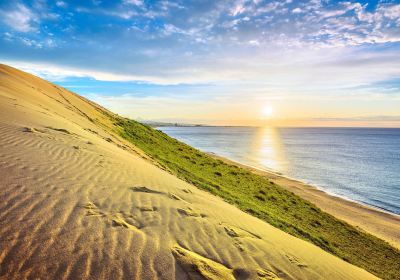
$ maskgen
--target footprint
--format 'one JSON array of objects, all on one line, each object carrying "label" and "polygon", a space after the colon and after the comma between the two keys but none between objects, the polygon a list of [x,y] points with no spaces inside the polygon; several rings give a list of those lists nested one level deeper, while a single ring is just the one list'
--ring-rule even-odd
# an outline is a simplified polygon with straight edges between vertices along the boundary
[{"label": "footprint", "polygon": [[71,134],[72,133],[67,130],[68,129],[61,128],[57,128],[49,127],[50,126],[46,127],[46,128],[54,130],[60,132],[67,134]]},{"label": "footprint", "polygon": [[98,207],[94,204],[95,203],[90,202],[88,202],[84,207],[84,208],[89,209],[94,209]]},{"label": "footprint", "polygon": [[191,195],[192,191],[189,189],[182,189],[182,191],[186,193],[190,193]]},{"label": "footprint", "polygon": [[261,237],[255,234],[237,227],[231,226],[233,225],[223,224],[221,222],[221,225],[223,225],[225,232],[230,236],[236,238],[243,238],[247,237],[261,239]]},{"label": "footprint", "polygon": [[233,271],[225,266],[221,264],[210,259],[204,257],[198,254],[183,248],[177,245],[172,248],[172,252],[177,261],[181,267],[187,274],[190,279],[198,279],[217,280],[221,279],[234,280]]},{"label": "footprint", "polygon": [[170,198],[175,200],[187,202],[185,200],[173,193],[167,193],[159,191],[154,190],[146,187],[144,186],[140,186],[138,187],[131,187],[130,190],[134,192],[141,192],[146,193],[159,194],[168,196]]},{"label": "footprint", "polygon": [[232,237],[244,237],[242,236],[233,228],[228,226],[224,226],[224,228],[227,234]]},{"label": "footprint", "polygon": [[144,186],[141,186],[137,187],[131,187],[130,189],[134,192],[142,192],[146,193],[161,194],[165,194],[165,193],[158,191],[150,189]]},{"label": "footprint", "polygon": [[84,207],[86,210],[87,208],[86,216],[98,216],[102,217],[106,215],[105,214],[99,210],[95,204],[91,202],[88,202]]},{"label": "footprint", "polygon": [[195,211],[190,208],[177,208],[177,210],[181,215],[195,217],[204,217],[207,215],[201,214]]},{"label": "footprint", "polygon": [[300,267],[308,267],[308,265],[304,263],[302,263],[299,259],[292,255],[286,254],[286,256],[291,263],[296,265]]},{"label": "footprint", "polygon": [[158,208],[153,206],[154,207],[148,206],[142,206],[144,207],[139,207],[139,210],[143,212],[147,212],[156,211],[158,210]]},{"label": "footprint", "polygon": [[235,239],[234,244],[239,250],[239,251],[244,252],[245,250],[241,242],[237,240],[236,241]]},{"label": "footprint", "polygon": [[93,130],[89,128],[85,128],[83,129],[97,135],[100,134],[98,132]]},{"label": "footprint", "polygon": [[113,215],[112,220],[112,225],[115,227],[119,227],[119,226],[132,230],[137,230],[141,227],[138,225],[134,225],[134,221],[133,219],[129,219],[129,220],[120,215],[116,214],[117,215]]},{"label": "footprint", "polygon": [[39,133],[44,133],[44,130],[34,128],[30,127],[23,127],[22,130],[23,132],[34,133],[41,132]]},{"label": "footprint", "polygon": [[37,132],[35,128],[28,127],[24,127],[22,130],[23,132],[27,132],[32,133]]},{"label": "footprint", "polygon": [[172,193],[169,193],[168,196],[172,199],[180,201],[185,201],[183,199],[176,195]]},{"label": "footprint", "polygon": [[111,221],[113,227],[123,227],[132,230],[137,230],[143,227],[135,220],[133,215],[129,214],[122,213],[109,213],[101,211],[94,203],[90,202],[89,202],[83,207],[88,210],[87,211],[86,216],[94,216],[106,218],[107,220]]},{"label": "footprint", "polygon": [[257,272],[258,279],[274,280],[276,280],[280,279],[273,271],[266,269],[257,269],[256,274]]}]

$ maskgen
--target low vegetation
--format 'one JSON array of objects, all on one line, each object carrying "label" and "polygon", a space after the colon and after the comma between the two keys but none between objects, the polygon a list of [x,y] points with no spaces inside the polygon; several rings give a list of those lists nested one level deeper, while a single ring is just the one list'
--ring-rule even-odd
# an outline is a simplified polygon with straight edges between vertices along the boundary
[{"label": "low vegetation", "polygon": [[109,115],[116,126],[117,132],[123,137],[141,149],[149,156],[172,173],[198,187],[222,198],[226,201],[251,214],[290,234],[313,243],[325,250],[384,279],[400,279],[400,251],[394,248],[384,241],[360,230],[324,212],[313,204],[288,191],[260,176],[212,157],[170,137],[162,132],[132,120]]}]

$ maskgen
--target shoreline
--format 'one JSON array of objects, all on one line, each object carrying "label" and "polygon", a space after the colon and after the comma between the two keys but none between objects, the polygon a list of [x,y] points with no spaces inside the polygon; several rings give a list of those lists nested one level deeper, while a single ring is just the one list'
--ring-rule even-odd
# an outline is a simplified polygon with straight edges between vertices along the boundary
[{"label": "shoreline", "polygon": [[379,208],[329,193],[317,187],[312,185],[270,170],[266,170],[241,163],[212,153],[207,153],[213,157],[219,159],[227,163],[238,166],[259,175],[264,177],[280,186],[313,203],[324,211],[350,224],[382,239],[398,249],[400,249],[400,215],[395,214]]},{"label": "shoreline", "polygon": [[250,170],[258,172],[267,173],[275,176],[282,177],[289,180],[314,188],[318,191],[324,192],[326,195],[345,200],[346,201],[355,203],[368,208],[372,208],[374,210],[398,217],[400,218],[400,214],[394,213],[386,209],[370,204],[347,197],[345,195],[341,195],[325,190],[321,187],[317,185],[310,182],[305,181],[305,180],[289,176],[282,173],[273,169],[267,168],[262,168],[247,164],[244,164],[234,160],[226,158],[227,157],[220,156],[212,152],[205,152],[208,154],[219,159],[223,160]]}]

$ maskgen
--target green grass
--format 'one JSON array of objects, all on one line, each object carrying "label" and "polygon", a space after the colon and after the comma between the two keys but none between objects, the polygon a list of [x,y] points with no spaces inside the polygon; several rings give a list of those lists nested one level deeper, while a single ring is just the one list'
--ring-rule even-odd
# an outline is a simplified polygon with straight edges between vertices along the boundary
[{"label": "green grass", "polygon": [[384,279],[400,279],[400,251],[374,236],[364,232],[344,222],[321,210],[313,204],[307,201],[260,176],[212,157],[170,137],[162,132],[137,122],[108,114],[116,126],[117,133],[141,149],[149,156],[175,175],[198,187],[222,198],[226,201],[286,232],[302,239],[310,242],[331,253]]}]

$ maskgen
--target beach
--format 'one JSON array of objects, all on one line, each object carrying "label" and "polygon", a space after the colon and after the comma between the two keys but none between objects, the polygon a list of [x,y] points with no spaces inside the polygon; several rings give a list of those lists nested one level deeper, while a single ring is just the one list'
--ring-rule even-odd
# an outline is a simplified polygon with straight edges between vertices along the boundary
[{"label": "beach", "polygon": [[343,220],[370,233],[379,237],[394,246],[400,249],[400,216],[392,213],[387,212],[377,208],[329,194],[321,190],[316,187],[294,179],[289,178],[274,172],[261,169],[242,164],[214,154],[209,154],[228,163],[236,165],[262,176],[288,190],[313,203],[323,210],[338,218]]}]

